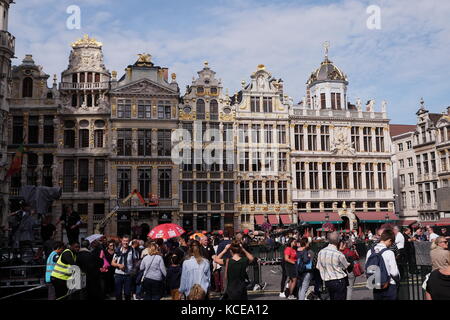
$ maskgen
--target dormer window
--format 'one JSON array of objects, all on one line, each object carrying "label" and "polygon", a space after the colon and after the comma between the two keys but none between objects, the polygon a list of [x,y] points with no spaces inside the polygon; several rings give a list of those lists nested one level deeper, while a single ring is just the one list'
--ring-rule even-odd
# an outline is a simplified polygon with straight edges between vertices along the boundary
[{"label": "dormer window", "polygon": [[197,88],[197,94],[203,94],[204,92],[204,87],[200,86],[198,87]]},{"label": "dormer window", "polygon": [[31,98],[33,95],[33,80],[31,77],[27,77],[23,79],[22,97],[24,98],[29,97]]},{"label": "dormer window", "polygon": [[211,87],[210,89],[210,93],[214,95],[218,93],[218,91],[217,87]]}]

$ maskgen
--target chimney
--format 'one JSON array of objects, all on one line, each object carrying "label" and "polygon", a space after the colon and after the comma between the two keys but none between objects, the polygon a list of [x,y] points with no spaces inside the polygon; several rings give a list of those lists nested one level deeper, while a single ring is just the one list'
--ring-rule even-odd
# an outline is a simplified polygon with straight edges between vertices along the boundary
[{"label": "chimney", "polygon": [[163,72],[163,76],[165,81],[168,82],[168,68],[162,68]]}]

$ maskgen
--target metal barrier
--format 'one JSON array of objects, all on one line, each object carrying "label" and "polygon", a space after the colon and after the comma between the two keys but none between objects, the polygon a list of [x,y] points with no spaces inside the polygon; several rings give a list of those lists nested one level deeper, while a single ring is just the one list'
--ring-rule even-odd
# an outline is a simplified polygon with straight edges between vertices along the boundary
[{"label": "metal barrier", "polygon": [[423,290],[422,285],[425,280],[427,274],[431,273],[432,267],[427,265],[400,264],[398,266],[401,277],[398,295],[399,300],[425,300],[425,290]]},{"label": "metal barrier", "polygon": [[269,246],[260,245],[256,245],[250,246],[250,252],[253,256],[259,260],[261,264],[265,265],[266,264],[280,264],[283,258],[283,253],[285,246],[278,244]]}]

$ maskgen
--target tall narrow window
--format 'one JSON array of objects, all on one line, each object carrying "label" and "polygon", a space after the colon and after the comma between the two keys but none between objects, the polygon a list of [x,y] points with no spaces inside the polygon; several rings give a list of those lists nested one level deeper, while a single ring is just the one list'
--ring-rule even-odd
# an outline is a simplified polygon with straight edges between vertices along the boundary
[{"label": "tall narrow window", "polygon": [[336,183],[336,188],[339,189],[344,190],[349,189],[349,178],[348,163],[341,162],[337,162],[335,165]]},{"label": "tall narrow window", "polygon": [[158,152],[158,156],[170,156],[171,154],[171,130],[169,129],[158,129],[157,136],[158,140],[157,145]]},{"label": "tall narrow window", "polygon": [[281,152],[279,153],[278,154],[278,171],[281,172],[285,172],[288,170],[287,165],[287,153],[285,152]]},{"label": "tall narrow window", "polygon": [[211,203],[220,203],[220,182],[215,181],[210,183],[210,199]]},{"label": "tall narrow window", "polygon": [[194,194],[193,186],[193,182],[191,181],[183,181],[182,184],[182,200],[184,204],[192,204],[193,202],[193,192]]},{"label": "tall narrow window", "polygon": [[239,142],[242,143],[247,143],[249,142],[248,125],[246,124],[240,124],[239,127]]},{"label": "tall narrow window", "polygon": [[15,144],[19,144],[23,143],[24,133],[23,121],[23,117],[21,116],[13,116],[13,132],[12,143]]},{"label": "tall narrow window", "polygon": [[317,139],[316,126],[314,125],[309,125],[308,128],[308,150],[311,151],[316,151],[317,149]]},{"label": "tall narrow window", "polygon": [[254,181],[253,184],[253,202],[256,204],[262,204],[263,202],[263,194],[262,181]]},{"label": "tall narrow window", "polygon": [[82,192],[84,191],[88,191],[89,183],[89,160],[87,159],[79,159],[78,164],[78,191]]},{"label": "tall narrow window", "polygon": [[287,181],[279,181],[278,184],[278,200],[280,204],[284,204],[287,203]]},{"label": "tall narrow window", "polygon": [[94,147],[97,148],[103,148],[103,143],[104,131],[102,130],[94,130]]},{"label": "tall narrow window", "polygon": [[131,169],[125,168],[117,169],[117,179],[118,193],[118,197],[119,199],[123,199],[127,197],[131,192]]},{"label": "tall narrow window", "polygon": [[265,171],[272,172],[274,171],[274,157],[273,152],[266,152],[265,155]]},{"label": "tall narrow window", "polygon": [[224,193],[224,203],[234,203],[234,182],[232,181],[225,181],[223,185]]},{"label": "tall narrow window", "polygon": [[117,140],[117,155],[120,156],[131,156],[132,154],[132,130],[130,129],[118,129],[117,132],[118,139]]},{"label": "tall narrow window", "polygon": [[253,152],[252,155],[252,170],[253,172],[257,172],[261,171],[261,163],[262,165],[261,157],[261,153],[259,152]]},{"label": "tall narrow window", "polygon": [[361,163],[353,163],[353,175],[354,189],[361,189],[363,188],[362,183],[362,178]]},{"label": "tall narrow window", "polygon": [[159,174],[159,195],[161,199],[170,199],[172,193],[171,192],[171,169],[160,169],[158,170]]},{"label": "tall narrow window", "polygon": [[386,164],[382,163],[378,163],[377,166],[378,177],[379,189],[385,190],[386,189],[387,189],[386,169]]},{"label": "tall narrow window", "polygon": [[267,113],[271,113],[273,112],[272,103],[272,97],[263,97],[263,112]]},{"label": "tall narrow window", "polygon": [[266,184],[266,202],[269,204],[274,204],[275,202],[275,182],[273,181],[267,181]]},{"label": "tall narrow window", "polygon": [[249,204],[250,202],[249,185],[249,181],[241,181],[240,184],[240,202],[243,204]]},{"label": "tall narrow window", "polygon": [[240,156],[239,169],[241,171],[249,171],[249,152],[240,152]]},{"label": "tall narrow window", "polygon": [[321,126],[321,145],[322,151],[329,151],[330,149],[330,139],[329,126]]},{"label": "tall narrow window", "polygon": [[360,134],[359,127],[352,127],[351,130],[351,137],[352,147],[356,150],[354,151],[360,152]]},{"label": "tall narrow window", "polygon": [[196,103],[196,115],[198,120],[202,120],[205,119],[205,103],[203,99],[198,99]]},{"label": "tall narrow window", "polygon": [[105,160],[101,159],[95,159],[94,164],[94,192],[104,192],[105,190],[105,182],[104,184],[105,176]]},{"label": "tall narrow window", "polygon": [[73,192],[74,190],[74,182],[75,168],[75,164],[74,160],[68,159],[67,159],[63,161],[63,191],[66,192]]},{"label": "tall narrow window", "polygon": [[299,151],[303,151],[304,149],[304,144],[303,129],[303,125],[296,124],[294,128],[294,134],[295,150]]},{"label": "tall narrow window", "polygon": [[322,165],[322,181],[323,189],[328,190],[332,189],[331,174],[332,174],[331,169],[331,163],[329,162],[323,162]]},{"label": "tall narrow window", "polygon": [[367,163],[365,164],[366,178],[366,189],[370,190],[374,190],[375,189],[374,184],[374,171],[373,164],[371,163]]},{"label": "tall narrow window", "polygon": [[319,183],[318,178],[319,180],[318,173],[318,163],[316,162],[310,162],[309,165],[309,186],[311,190],[318,190],[319,188]]},{"label": "tall narrow window", "polygon": [[260,112],[260,97],[252,97],[250,98],[251,106],[251,112]]},{"label": "tall narrow window", "polygon": [[151,117],[151,101],[147,100],[138,100],[138,118],[143,119],[150,119]]},{"label": "tall narrow window", "polygon": [[264,141],[266,144],[273,143],[273,126],[271,125],[264,125]]},{"label": "tall narrow window", "polygon": [[325,93],[321,93],[320,95],[321,103],[321,109],[325,109],[326,107],[326,97]]},{"label": "tall narrow window", "polygon": [[218,108],[218,104],[217,100],[214,99],[210,101],[210,119],[213,120],[218,120],[219,111]]},{"label": "tall narrow window", "polygon": [[305,168],[305,163],[303,162],[297,162],[296,165],[296,188],[300,190],[302,190],[306,189],[305,176],[306,175]]},{"label": "tall narrow window", "polygon": [[80,129],[79,132],[79,147],[82,148],[88,148],[89,146],[89,129]]},{"label": "tall narrow window", "polygon": [[30,77],[26,77],[23,79],[22,96],[23,98],[27,98],[27,97],[31,98],[33,95],[33,79]]},{"label": "tall narrow window", "polygon": [[196,202],[199,203],[203,204],[207,203],[207,183],[205,182],[197,182],[196,185]]},{"label": "tall narrow window", "polygon": [[377,127],[376,129],[375,127],[376,151],[379,152],[383,152],[385,151],[384,140],[383,132],[383,128],[379,127]]},{"label": "tall narrow window", "polygon": [[44,143],[54,143],[54,124],[53,122],[54,116],[44,116],[44,129],[43,127],[44,132],[43,133]]},{"label": "tall narrow window", "polygon": [[261,142],[260,135],[261,125],[257,124],[253,124],[251,130],[252,128],[252,142],[255,143],[259,143]]},{"label": "tall narrow window", "polygon": [[286,144],[286,126],[284,125],[277,125],[278,143],[281,144]]},{"label": "tall narrow window", "polygon": [[363,135],[364,151],[367,152],[372,152],[372,132],[370,127],[364,127],[363,130]]},{"label": "tall narrow window", "polygon": [[151,137],[152,131],[150,130],[138,130],[138,155],[141,156],[151,156]]},{"label": "tall narrow window", "polygon": [[34,144],[38,143],[39,133],[39,117],[37,116],[29,116],[28,129],[28,143],[33,144]]},{"label": "tall narrow window", "polygon": [[150,197],[151,189],[151,179],[152,169],[150,168],[141,168],[139,169],[138,170],[138,178],[139,192],[144,198],[148,198]]},{"label": "tall narrow window", "polygon": [[[171,119],[172,115],[171,114],[171,105],[170,101],[164,100],[160,100],[162,101],[158,101],[158,119]],[[204,109],[204,101],[203,103],[203,111]]]}]

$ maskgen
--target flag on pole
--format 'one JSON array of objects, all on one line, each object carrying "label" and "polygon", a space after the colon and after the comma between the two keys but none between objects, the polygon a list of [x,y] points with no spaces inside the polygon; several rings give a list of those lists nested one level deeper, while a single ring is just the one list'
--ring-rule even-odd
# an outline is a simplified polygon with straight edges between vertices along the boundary
[{"label": "flag on pole", "polygon": [[5,179],[20,171],[21,170],[23,154],[24,152],[24,147],[22,143],[16,151],[16,153],[13,159],[12,160],[11,165],[6,175]]}]

